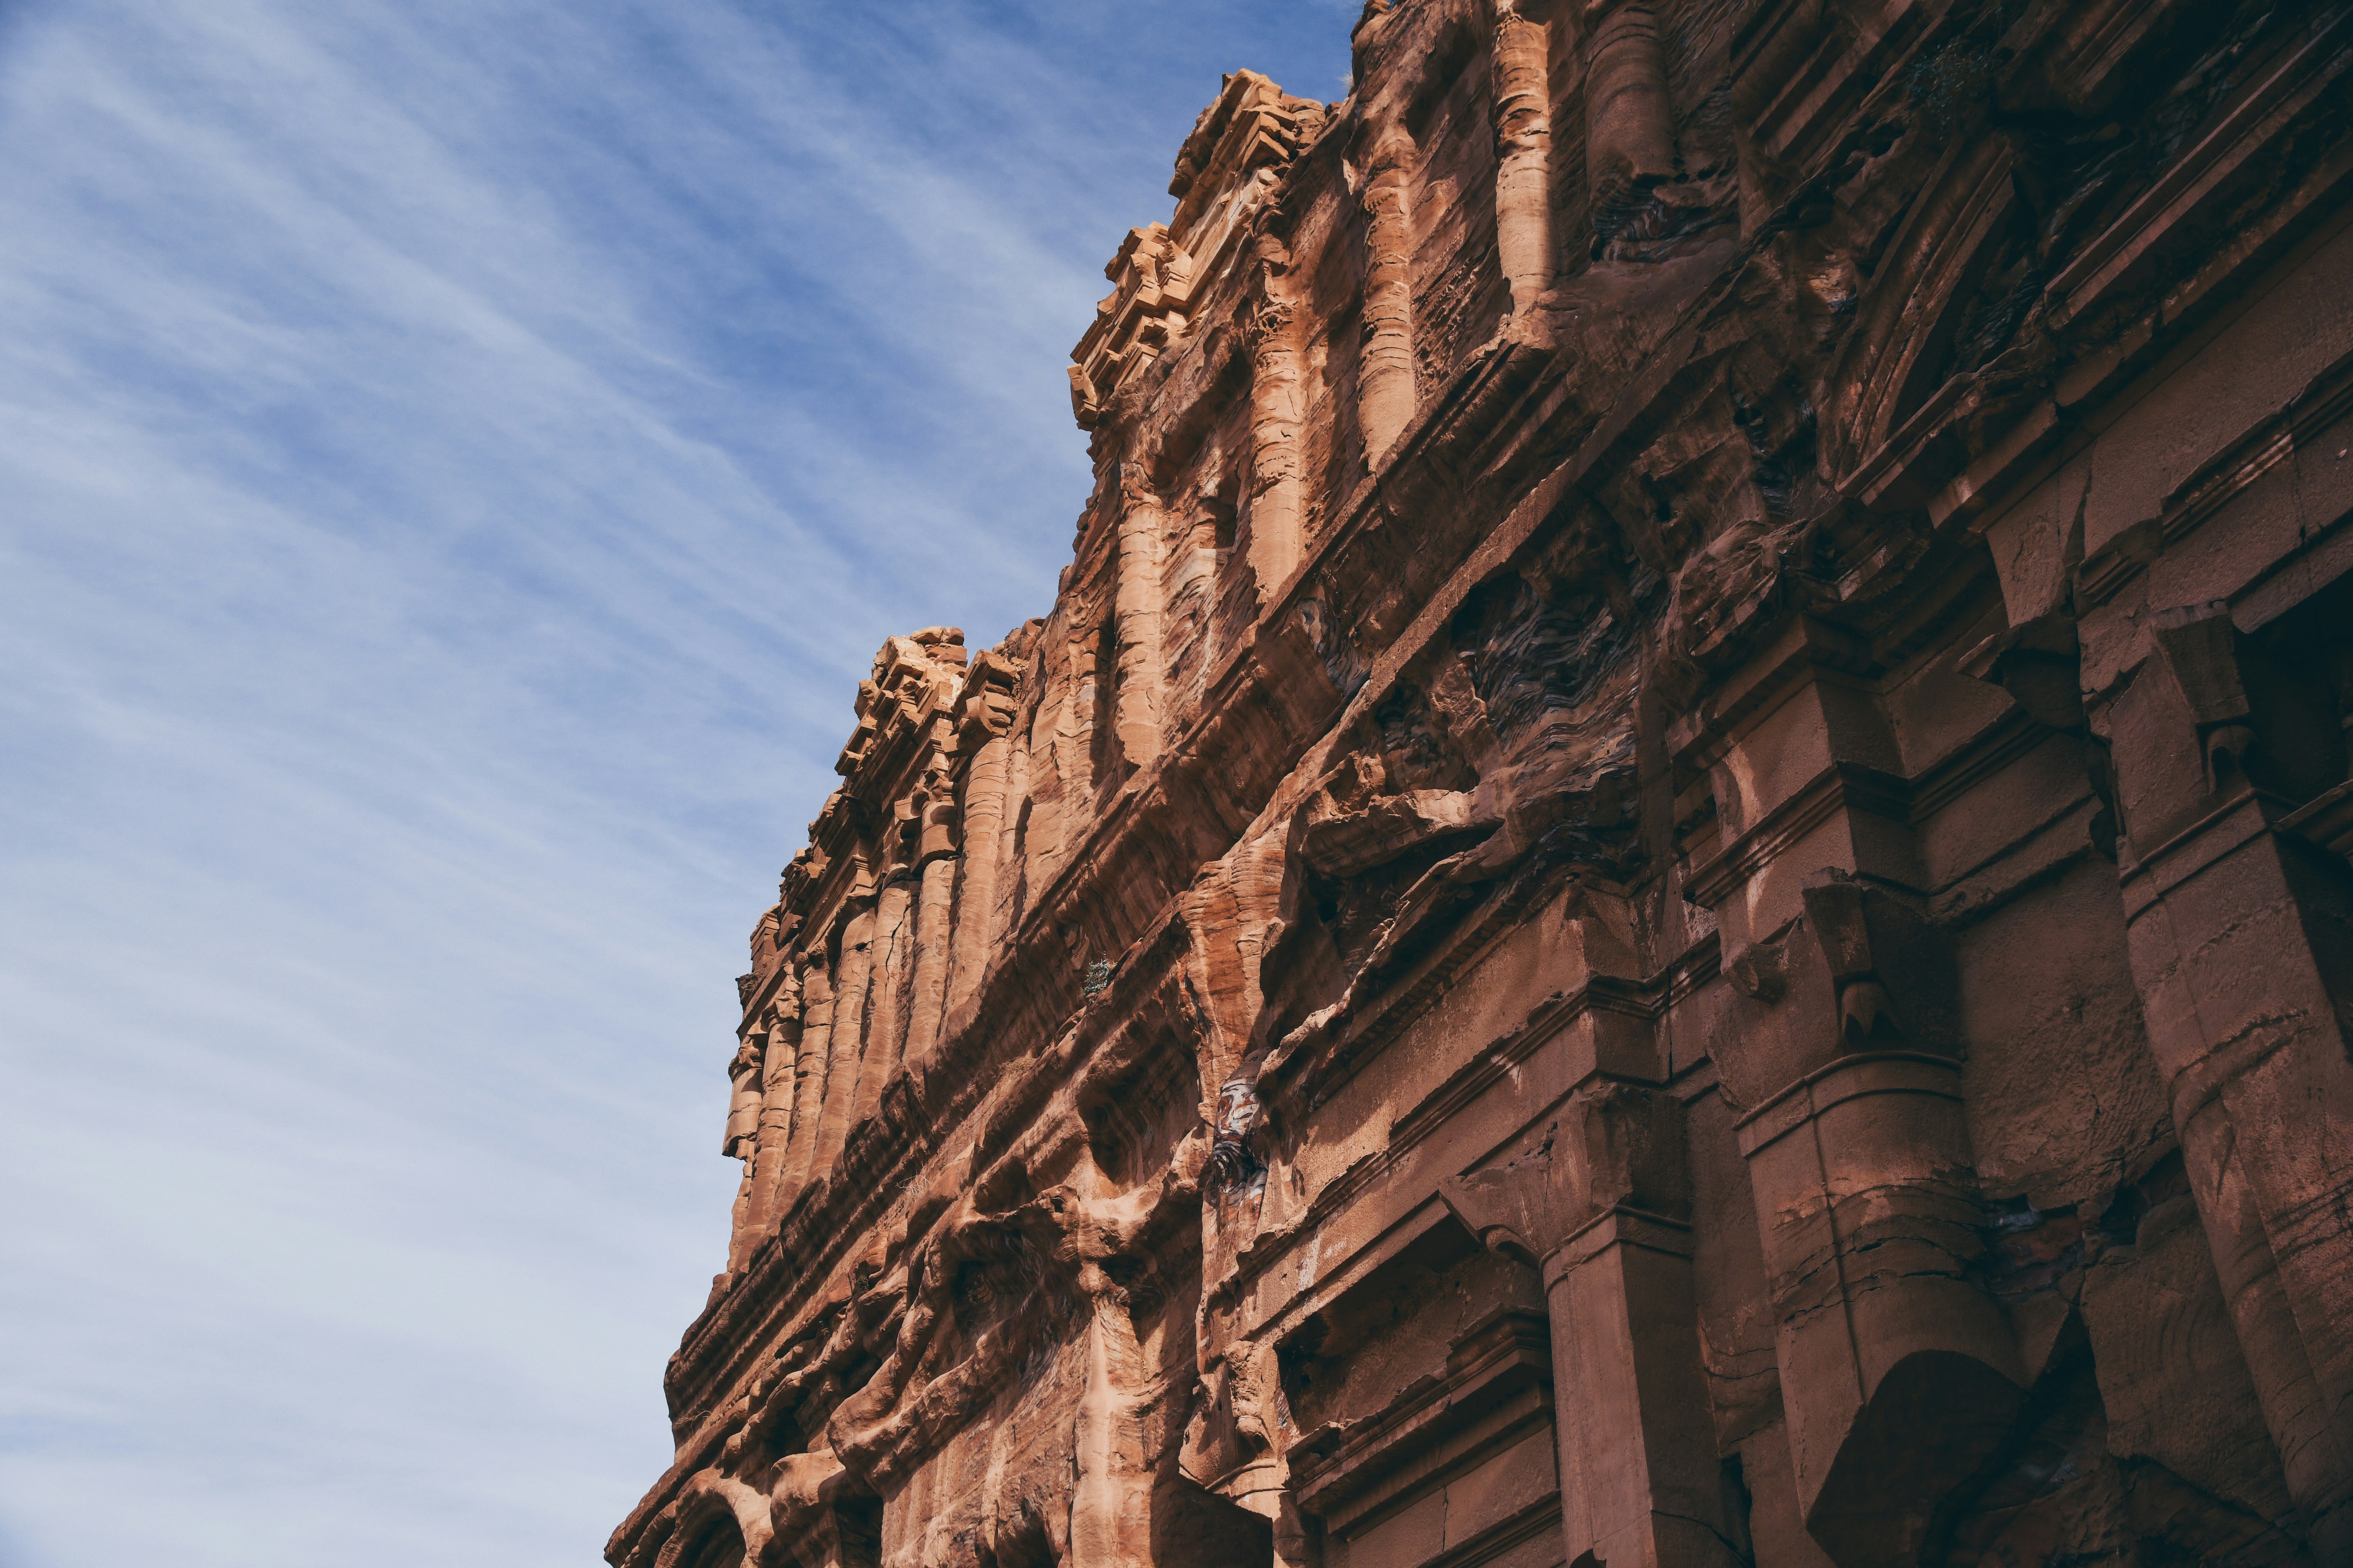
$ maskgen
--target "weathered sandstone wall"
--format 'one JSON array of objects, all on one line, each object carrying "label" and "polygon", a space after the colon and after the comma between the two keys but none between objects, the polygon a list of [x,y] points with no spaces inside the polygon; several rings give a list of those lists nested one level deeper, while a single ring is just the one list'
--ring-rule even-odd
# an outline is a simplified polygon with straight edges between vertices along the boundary
[{"label": "weathered sandstone wall", "polygon": [[678,1460],[611,1540],[616,1568],[1315,1564],[1335,1568],[2353,1563],[2353,26],[2343,0],[1420,0],[1366,7],[1351,98],[1324,106],[1237,72],[1178,154],[1172,216],[1127,234],[1070,377],[1098,476],[1051,611],[983,652],[945,628],[891,640],[860,692],[841,778],[754,935],[723,1148],[745,1168],[727,1266],[668,1371]]}]

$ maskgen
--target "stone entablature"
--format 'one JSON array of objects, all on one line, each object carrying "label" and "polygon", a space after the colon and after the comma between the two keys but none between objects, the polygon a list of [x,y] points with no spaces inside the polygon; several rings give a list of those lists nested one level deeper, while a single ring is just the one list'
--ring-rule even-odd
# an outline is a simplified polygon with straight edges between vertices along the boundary
[{"label": "stone entablature", "polygon": [[1326,108],[1236,72],[1185,143],[1171,220],[1131,231],[1071,378],[1098,474],[1052,610],[985,652],[936,627],[884,645],[827,802],[754,935],[723,1146],[746,1167],[726,1269],[668,1372],[678,1460],[611,1542],[617,1568],[1581,1565],[2337,1563],[2353,1556],[2353,143],[2344,8],[2042,0],[2014,5],[1428,0],[1366,7],[1351,98]]},{"label": "stone entablature", "polygon": [[1180,202],[1173,221],[1133,228],[1104,271],[1115,289],[1097,305],[1097,318],[1074,350],[1070,372],[1074,412],[1082,428],[1094,429],[1113,398],[1146,367],[1185,338],[1196,297],[1235,267],[1251,219],[1302,142],[1320,126],[1323,105],[1287,96],[1261,74],[1243,70],[1230,75],[1219,98],[1201,117],[1180,154],[1170,191]]}]

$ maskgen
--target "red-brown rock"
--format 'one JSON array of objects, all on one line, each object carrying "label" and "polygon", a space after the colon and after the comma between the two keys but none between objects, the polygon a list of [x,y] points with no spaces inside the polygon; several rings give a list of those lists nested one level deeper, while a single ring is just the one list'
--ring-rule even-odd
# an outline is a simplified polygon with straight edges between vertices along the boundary
[{"label": "red-brown rock", "polygon": [[1171,218],[1130,231],[1070,376],[1099,479],[1052,611],[983,653],[934,628],[884,646],[829,799],[755,935],[723,1145],[746,1171],[728,1266],[668,1372],[679,1457],[609,1545],[616,1568],[1249,1565],[1648,1568],[2353,1563],[2353,27],[2344,5],[2135,0],[1375,2],[1356,28],[1356,92],[1327,107],[1237,72],[1179,154]]}]

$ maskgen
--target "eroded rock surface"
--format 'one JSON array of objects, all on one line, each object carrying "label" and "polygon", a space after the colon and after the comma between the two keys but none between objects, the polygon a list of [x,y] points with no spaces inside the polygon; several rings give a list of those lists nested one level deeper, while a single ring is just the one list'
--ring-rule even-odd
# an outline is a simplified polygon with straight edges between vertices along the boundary
[{"label": "eroded rock surface", "polygon": [[1322,105],[1236,72],[1178,154],[1173,214],[1120,240],[1070,382],[1099,476],[1051,612],[985,652],[936,627],[882,648],[829,799],[754,934],[723,1146],[744,1169],[728,1265],[668,1371],[678,1460],[611,1540],[616,1568],[1145,1568],[1145,1564],[1625,1568],[2353,1563],[2353,26],[2343,5],[2223,0],[1375,0],[1355,29],[1355,93]]}]

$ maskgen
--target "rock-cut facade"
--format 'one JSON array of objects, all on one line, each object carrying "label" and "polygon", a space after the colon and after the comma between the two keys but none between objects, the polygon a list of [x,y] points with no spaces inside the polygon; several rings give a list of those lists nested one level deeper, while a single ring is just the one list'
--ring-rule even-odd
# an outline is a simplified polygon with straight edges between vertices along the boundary
[{"label": "rock-cut facade", "polygon": [[2353,1563],[2353,30],[2345,0],[1402,0],[1358,21],[1351,95],[1326,105],[1237,71],[1182,145],[1167,216],[1122,238],[1069,377],[1097,476],[1050,611],[986,650],[941,627],[891,639],[877,656],[829,798],[754,934],[723,1147],[744,1170],[725,1267],[666,1373],[677,1458],[610,1540],[614,1568],[2062,1568]]}]

